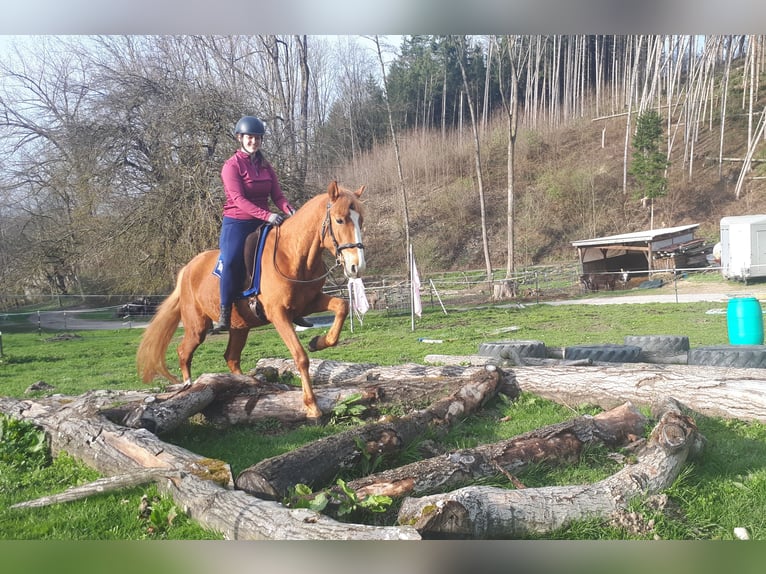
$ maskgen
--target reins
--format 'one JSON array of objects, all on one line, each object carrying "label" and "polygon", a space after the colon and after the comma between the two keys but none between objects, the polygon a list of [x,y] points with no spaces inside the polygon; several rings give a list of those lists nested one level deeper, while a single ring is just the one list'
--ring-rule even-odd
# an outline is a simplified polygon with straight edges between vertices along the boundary
[{"label": "reins", "polygon": [[335,264],[323,274],[313,279],[303,280],[289,277],[282,273],[277,264],[276,257],[280,233],[280,227],[277,227],[273,255],[273,264],[274,268],[283,279],[295,283],[311,283],[323,280],[329,276],[335,268],[341,266],[341,253],[343,249],[353,248],[364,249],[363,243],[351,243],[339,244],[335,236],[330,215],[331,203],[328,201],[325,218],[322,224],[320,236],[320,241],[323,241],[328,230],[335,249]]}]

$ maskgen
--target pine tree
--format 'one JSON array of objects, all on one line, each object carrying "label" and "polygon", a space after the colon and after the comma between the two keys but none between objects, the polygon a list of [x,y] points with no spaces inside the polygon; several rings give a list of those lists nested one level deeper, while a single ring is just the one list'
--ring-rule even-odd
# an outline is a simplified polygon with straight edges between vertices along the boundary
[{"label": "pine tree", "polygon": [[659,113],[653,110],[649,110],[638,116],[636,130],[632,142],[633,154],[629,172],[633,177],[637,185],[635,194],[636,198],[648,203],[651,210],[651,226],[653,229],[654,211],[654,199],[665,195],[667,191],[667,183],[666,170],[670,164],[659,148],[660,141],[663,135],[663,120]]}]

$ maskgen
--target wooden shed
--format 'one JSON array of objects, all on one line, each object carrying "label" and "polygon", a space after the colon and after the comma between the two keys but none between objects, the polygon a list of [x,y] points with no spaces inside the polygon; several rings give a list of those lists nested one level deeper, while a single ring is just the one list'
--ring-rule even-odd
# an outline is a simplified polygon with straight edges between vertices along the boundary
[{"label": "wooden shed", "polygon": [[634,232],[571,242],[577,249],[583,274],[627,271],[634,272],[646,272],[686,267],[691,255],[701,254],[704,262],[705,240],[694,238],[694,233],[699,224],[690,224],[681,226]]}]

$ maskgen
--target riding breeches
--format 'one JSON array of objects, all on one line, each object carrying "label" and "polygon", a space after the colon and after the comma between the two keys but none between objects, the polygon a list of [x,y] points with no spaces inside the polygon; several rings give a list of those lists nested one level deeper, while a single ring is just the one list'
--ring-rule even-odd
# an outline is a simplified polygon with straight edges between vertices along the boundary
[{"label": "riding breeches", "polygon": [[219,244],[222,266],[220,280],[220,298],[222,306],[229,306],[242,294],[245,270],[244,257],[244,247],[247,236],[267,222],[257,219],[242,220],[224,217],[219,240]]}]

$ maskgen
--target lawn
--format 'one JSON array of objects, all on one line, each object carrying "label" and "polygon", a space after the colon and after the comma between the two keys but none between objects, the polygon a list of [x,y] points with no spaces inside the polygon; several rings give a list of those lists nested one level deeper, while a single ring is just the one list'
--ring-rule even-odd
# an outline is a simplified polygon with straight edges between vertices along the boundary
[{"label": "lawn", "polygon": [[[688,335],[692,347],[727,343],[726,320],[722,303],[667,304],[558,306],[542,304],[486,306],[462,309],[427,309],[411,329],[410,316],[370,311],[361,323],[355,319],[352,333],[348,322],[339,346],[314,355],[318,358],[385,365],[422,362],[426,354],[474,355],[480,343],[512,339],[540,340],[550,347],[589,343],[622,343],[626,335]],[[708,440],[703,456],[688,464],[667,493],[673,512],[661,512],[637,502],[633,510],[646,522],[653,520],[654,527],[644,533],[595,521],[575,524],[545,537],[553,539],[596,540],[609,539],[732,540],[735,527],[746,527],[753,539],[766,539],[766,426],[759,423],[696,416],[697,424]],[[91,480],[97,475],[65,455],[33,465],[9,455],[0,465],[0,539],[156,539],[193,540],[219,537],[215,532],[205,532],[159,498],[151,486],[42,509],[20,511],[8,509],[8,505]],[[146,389],[135,373],[135,353],[142,328],[64,332],[18,328],[4,331],[0,373],[0,393],[14,397],[33,397],[51,393],[75,395],[94,389]],[[260,460],[344,429],[343,424],[287,429],[277,425],[219,431],[196,420],[167,439],[206,456],[225,459],[236,473]],[[540,426],[565,420],[581,412],[593,413],[587,404],[571,409],[526,393],[514,403],[497,399],[478,414],[461,422],[440,439],[448,449],[501,440]],[[607,453],[594,450],[577,465],[563,469],[539,467],[520,479],[530,486],[594,481],[616,470]],[[252,369],[260,357],[288,357],[285,347],[272,328],[252,331],[243,359],[243,370]],[[226,336],[211,336],[196,353],[193,367],[194,377],[204,372],[222,372]],[[155,523],[137,512],[143,498],[156,501]],[[53,389],[27,392],[30,385],[42,380]],[[298,333],[305,345],[316,333],[315,328]],[[175,341],[168,350],[168,363],[175,371]],[[442,341],[428,344],[421,339]]]}]

